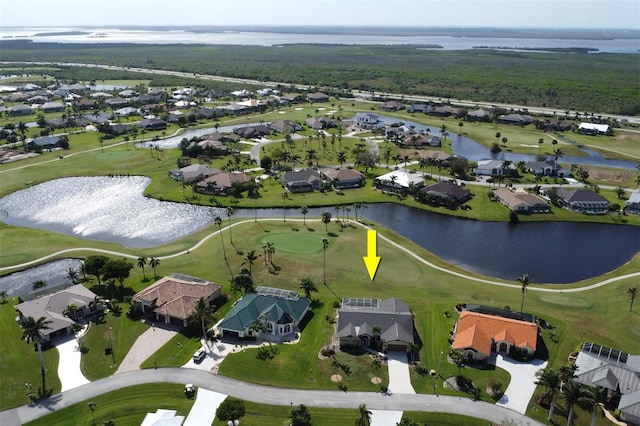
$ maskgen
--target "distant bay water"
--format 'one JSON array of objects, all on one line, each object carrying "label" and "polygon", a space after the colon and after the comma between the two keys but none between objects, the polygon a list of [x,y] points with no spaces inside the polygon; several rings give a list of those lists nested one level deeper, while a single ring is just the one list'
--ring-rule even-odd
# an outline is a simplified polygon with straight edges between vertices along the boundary
[{"label": "distant bay water", "polygon": [[144,27],[133,28],[79,27],[70,28],[54,27],[0,27],[0,40],[30,40],[34,42],[89,43],[185,44],[280,46],[290,44],[394,45],[412,45],[445,50],[466,50],[480,47],[492,49],[529,50],[588,49],[595,52],[608,53],[638,53],[640,49],[640,31],[624,31],[560,32],[533,30],[527,32],[478,30],[435,31],[401,28],[351,28],[325,27],[320,28],[306,27],[284,27],[279,29],[268,27],[250,31],[240,28],[236,30],[228,29],[177,27],[160,28]]}]

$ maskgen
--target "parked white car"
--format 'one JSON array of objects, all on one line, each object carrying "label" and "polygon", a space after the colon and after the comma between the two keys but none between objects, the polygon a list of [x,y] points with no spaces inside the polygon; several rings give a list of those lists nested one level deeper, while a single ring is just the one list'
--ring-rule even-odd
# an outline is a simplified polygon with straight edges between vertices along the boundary
[{"label": "parked white car", "polygon": [[206,354],[206,352],[204,348],[201,348],[197,350],[193,356],[193,358],[194,362],[199,363],[205,358]]}]

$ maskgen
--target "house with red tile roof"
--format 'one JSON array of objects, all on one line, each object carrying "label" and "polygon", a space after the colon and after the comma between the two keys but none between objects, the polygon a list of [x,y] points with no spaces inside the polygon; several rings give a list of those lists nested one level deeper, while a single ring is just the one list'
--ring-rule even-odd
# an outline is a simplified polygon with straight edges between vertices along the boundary
[{"label": "house with red tile roof", "polygon": [[466,359],[471,360],[485,362],[493,352],[530,357],[534,357],[536,352],[538,335],[538,327],[537,323],[471,311],[463,311],[456,326],[454,341],[452,345],[452,349],[460,351],[464,354]]},{"label": "house with red tile roof", "polygon": [[210,304],[221,295],[222,286],[200,279],[179,274],[172,274],[162,278],[140,292],[134,295],[132,300],[145,314],[152,313],[158,321],[162,320],[168,324],[172,322],[187,327],[189,317],[193,311],[198,301],[202,297]]}]

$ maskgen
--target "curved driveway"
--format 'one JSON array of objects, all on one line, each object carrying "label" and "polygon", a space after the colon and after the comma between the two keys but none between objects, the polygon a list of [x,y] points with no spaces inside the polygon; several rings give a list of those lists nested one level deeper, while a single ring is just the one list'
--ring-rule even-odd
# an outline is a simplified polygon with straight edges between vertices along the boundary
[{"label": "curved driveway", "polygon": [[139,384],[168,382],[173,383],[192,383],[196,386],[245,400],[271,405],[304,404],[311,407],[356,409],[363,402],[368,408],[377,410],[443,412],[464,415],[470,415],[497,423],[508,421],[514,424],[541,425],[542,424],[512,410],[484,402],[471,400],[465,397],[428,395],[420,394],[385,395],[371,392],[353,392],[331,391],[319,391],[276,388],[252,384],[198,370],[178,368],[159,368],[118,374],[57,394],[37,404],[30,404],[0,413],[0,424],[8,426],[19,425],[46,415],[52,412],[108,392]]}]

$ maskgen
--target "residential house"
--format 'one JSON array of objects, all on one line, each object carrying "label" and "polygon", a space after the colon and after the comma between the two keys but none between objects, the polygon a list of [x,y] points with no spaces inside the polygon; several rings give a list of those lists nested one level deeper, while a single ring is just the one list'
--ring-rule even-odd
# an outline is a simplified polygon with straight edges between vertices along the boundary
[{"label": "residential house", "polygon": [[109,114],[105,112],[97,112],[97,111],[92,114],[86,114],[82,117],[93,123],[98,124],[106,124],[110,121],[112,116]]},{"label": "residential house", "polygon": [[3,98],[4,101],[9,102],[23,102],[27,101],[30,96],[30,95],[20,92],[16,93],[14,93],[8,96]]},{"label": "residential house", "polygon": [[119,98],[113,98],[107,99],[104,101],[105,105],[109,106],[110,107],[122,107],[129,104],[129,100],[127,99],[122,98],[118,97]]},{"label": "residential house", "polygon": [[501,203],[513,211],[520,213],[547,213],[551,211],[549,206],[545,200],[533,194],[528,193],[523,189],[517,189],[513,191],[507,188],[498,188],[493,191],[495,198]]},{"label": "residential house", "polygon": [[427,112],[430,115],[442,117],[457,116],[459,115],[461,110],[457,108],[453,107],[449,105],[439,105],[428,109]]},{"label": "residential house", "polygon": [[286,105],[298,103],[302,101],[303,100],[301,96],[297,94],[286,94],[278,97],[281,104],[285,104]]},{"label": "residential house", "polygon": [[9,116],[15,116],[28,115],[33,114],[33,110],[30,106],[19,104],[21,105],[14,105],[6,109],[6,114]]},{"label": "residential house", "polygon": [[528,115],[514,114],[504,115],[499,117],[498,120],[500,123],[505,124],[524,126],[533,123],[533,117]]},{"label": "residential house", "polygon": [[234,186],[242,185],[253,180],[250,176],[244,173],[238,172],[221,172],[210,176],[198,182],[195,186],[195,191],[204,194],[227,195]]},{"label": "residential house", "polygon": [[293,193],[310,192],[314,190],[319,190],[322,184],[322,179],[317,171],[309,169],[302,169],[304,170],[285,172],[280,179],[282,186]]},{"label": "residential house", "polygon": [[243,105],[235,104],[226,104],[228,105],[219,106],[215,107],[216,116],[221,117],[219,116],[234,115],[242,115],[250,113],[253,110],[247,106]]},{"label": "residential house", "polygon": [[436,203],[447,206],[456,206],[470,200],[472,195],[470,191],[459,185],[454,182],[446,181],[440,181],[422,188],[419,191],[419,193],[431,198]]},{"label": "residential house", "polygon": [[135,115],[139,115],[139,110],[135,108],[131,107],[124,107],[113,111],[114,115],[122,117],[126,117]]},{"label": "residential house", "polygon": [[38,85],[31,83],[27,83],[18,87],[20,88],[18,89],[23,90],[28,92],[37,91],[38,91],[42,89],[42,87]]},{"label": "residential house", "polygon": [[113,98],[113,95],[109,93],[101,91],[97,92],[94,92],[89,95],[91,98],[98,99],[108,99]]},{"label": "residential house", "polygon": [[137,125],[140,128],[148,130],[162,130],[167,128],[167,123],[163,120],[156,118],[147,118],[138,122]]},{"label": "residential house", "polygon": [[162,278],[140,292],[135,294],[132,299],[133,303],[145,314],[153,313],[157,321],[163,320],[166,324],[175,323],[186,327],[190,317],[200,298],[204,299],[209,305],[221,295],[222,286],[202,279],[174,273]]},{"label": "residential house", "polygon": [[254,325],[259,321],[266,329],[267,338],[279,340],[284,336],[290,335],[298,331],[299,324],[305,316],[311,303],[309,299],[301,297],[297,292],[274,288],[259,286],[254,293],[247,294],[235,303],[231,310],[217,326],[218,331],[222,337],[234,337],[238,338],[259,337],[264,334],[260,331],[255,329]]},{"label": "residential house", "polygon": [[44,136],[42,137],[38,137],[27,143],[27,145],[30,149],[34,149],[38,147],[42,149],[52,149],[61,147],[62,139],[57,136]]},{"label": "residential house", "polygon": [[640,189],[639,189],[632,192],[628,199],[625,203],[624,210],[625,213],[628,214],[640,215]]},{"label": "residential house", "polygon": [[578,133],[589,135],[607,135],[610,131],[610,126],[607,124],[585,123],[584,122],[579,125],[578,129]]},{"label": "residential house", "polygon": [[537,176],[553,176],[560,175],[556,172],[560,169],[554,161],[531,161],[526,164],[527,170]]},{"label": "residential house", "polygon": [[[473,170],[476,175],[488,176],[497,175],[505,175],[504,160],[481,160],[477,162],[477,167]],[[507,169],[512,170],[516,170],[514,164],[509,164]]]},{"label": "residential house", "polygon": [[206,119],[210,119],[215,118],[217,117],[215,109],[207,107],[203,107],[198,109],[195,113],[196,117],[202,119],[202,118]]},{"label": "residential house", "polygon": [[271,130],[280,133],[285,133],[286,130],[290,134],[303,130],[303,126],[299,123],[291,120],[282,120],[280,121],[272,122],[267,125]]},{"label": "residential house", "polygon": [[89,110],[93,109],[97,107],[97,103],[94,101],[90,99],[81,99],[74,103],[74,107],[79,110],[86,111],[84,110]]},{"label": "residential house", "polygon": [[338,127],[338,125],[336,121],[324,116],[320,118],[309,118],[305,120],[305,124],[310,128],[315,130],[319,130]]},{"label": "residential house", "polygon": [[41,107],[42,111],[46,113],[61,112],[65,111],[65,105],[62,104],[58,102],[45,102]]},{"label": "residential house", "polygon": [[123,98],[130,98],[139,96],[140,94],[134,90],[130,89],[125,89],[125,90],[118,92],[118,95]]},{"label": "residential house", "polygon": [[467,113],[466,118],[467,121],[482,122],[490,122],[491,120],[491,113],[488,111],[482,109],[478,109]]},{"label": "residential house", "polygon": [[213,175],[220,172],[220,170],[211,168],[207,165],[201,164],[194,164],[178,169],[173,169],[169,171],[169,176],[173,179],[177,181],[182,182],[186,184],[201,180],[205,178]]},{"label": "residential house", "polygon": [[[36,299],[20,303],[15,308],[18,313],[18,322],[21,323],[28,317],[36,319],[43,317],[51,321],[47,326],[50,328],[41,330],[40,333],[44,341],[48,341],[54,336],[71,332],[71,326],[77,321],[87,317],[101,313],[104,308],[98,296],[80,284],[70,287],[58,292],[40,297]],[[74,311],[62,314],[71,306],[75,306]]]},{"label": "residential house", "polygon": [[88,86],[80,84],[72,84],[70,85],[62,85],[54,89],[53,94],[60,96],[65,97],[71,94],[81,94],[88,90]]},{"label": "residential house", "polygon": [[414,331],[413,316],[407,304],[399,299],[393,298],[383,300],[354,298],[342,299],[341,307],[337,309],[337,324],[333,342],[342,348],[365,347],[374,347],[386,351],[398,351],[409,352],[414,342]]},{"label": "residential house", "polygon": [[455,335],[452,348],[461,351],[466,359],[475,361],[486,362],[493,352],[502,353],[513,356],[521,356],[533,358],[536,352],[538,335],[538,325],[534,322],[520,320],[498,315],[494,315],[466,310],[461,312],[454,331]]},{"label": "residential house", "polygon": [[555,119],[556,118],[547,120],[544,124],[543,127],[545,131],[567,131],[572,129],[573,124],[570,121]]},{"label": "residential house", "polygon": [[570,210],[586,214],[608,214],[610,204],[607,199],[593,191],[582,189],[572,190],[565,188],[557,188],[557,194],[560,204]]},{"label": "residential house", "polygon": [[364,179],[363,175],[356,170],[347,168],[343,169],[325,168],[321,168],[319,172],[322,178],[332,183],[335,189],[339,190],[355,188],[359,188],[363,185]]},{"label": "residential house", "polygon": [[590,342],[584,342],[575,362],[577,368],[575,381],[587,386],[597,386],[607,390],[608,397],[614,400],[619,400],[617,408],[620,413],[620,418],[628,424],[640,425],[640,355],[633,355]]},{"label": "residential house", "polygon": [[254,125],[250,126],[238,127],[233,130],[233,134],[234,133],[242,137],[250,139],[253,138],[261,138],[271,134],[271,130],[265,125]]},{"label": "residential house", "polygon": [[455,154],[450,154],[443,151],[437,150],[428,150],[430,151],[425,151],[423,157],[437,161],[443,161],[443,166],[447,167],[450,165],[451,161],[457,158],[464,158]]},{"label": "residential house", "polygon": [[132,128],[130,125],[121,123],[113,123],[106,127],[107,128],[101,127],[101,129],[105,129],[105,133],[110,133],[114,135],[119,135],[128,134],[126,133],[132,132]]},{"label": "residential house", "polygon": [[50,99],[48,96],[44,95],[36,95],[27,99],[27,101],[31,103],[33,108],[34,103],[36,105],[42,105],[48,102]]},{"label": "residential house", "polygon": [[424,181],[421,175],[399,170],[395,170],[380,176],[376,177],[373,182],[374,187],[385,192],[401,193],[407,193],[410,189],[415,188],[419,189],[424,185]]},{"label": "residential house", "polygon": [[388,101],[380,104],[379,107],[380,110],[391,112],[402,110],[406,107],[404,104],[400,102],[392,100],[393,101]]},{"label": "residential house", "polygon": [[329,100],[329,96],[321,92],[314,92],[316,93],[308,94],[306,99],[310,102],[328,102]]},{"label": "residential house", "polygon": [[407,112],[412,113],[419,113],[417,112],[425,113],[426,111],[426,105],[422,104],[412,104],[407,108]]}]

